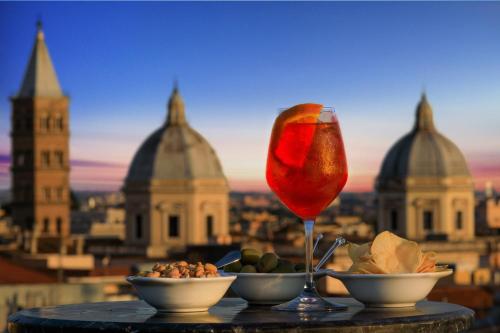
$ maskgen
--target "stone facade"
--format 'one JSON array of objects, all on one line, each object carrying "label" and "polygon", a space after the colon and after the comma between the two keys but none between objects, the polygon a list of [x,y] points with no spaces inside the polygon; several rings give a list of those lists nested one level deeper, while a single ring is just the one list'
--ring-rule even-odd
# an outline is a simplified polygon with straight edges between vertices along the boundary
[{"label": "stone facade", "polygon": [[39,28],[30,61],[19,93],[11,99],[12,105],[12,129],[11,133],[12,143],[12,214],[13,222],[36,237],[66,236],[70,233],[69,222],[70,214],[69,159],[69,98],[62,93],[45,44],[43,31]]},{"label": "stone facade", "polygon": [[490,181],[486,185],[485,194],[485,198],[479,201],[476,208],[476,229],[478,234],[482,234],[486,235],[491,234],[500,234],[500,197],[494,191]]}]

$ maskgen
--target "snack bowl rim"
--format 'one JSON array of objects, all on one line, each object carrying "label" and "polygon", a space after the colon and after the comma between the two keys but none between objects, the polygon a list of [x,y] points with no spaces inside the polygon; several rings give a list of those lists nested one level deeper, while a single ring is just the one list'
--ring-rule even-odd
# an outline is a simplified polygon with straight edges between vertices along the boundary
[{"label": "snack bowl rim", "polygon": [[[272,272],[266,273],[258,273],[260,272],[252,273],[231,272],[227,272],[220,270],[219,273],[223,276],[231,276],[254,277],[276,277],[289,276],[293,277],[304,276],[305,278],[305,272],[282,273],[276,273],[278,272],[270,273]],[[329,270],[325,269],[323,269],[313,273],[313,276],[318,277],[326,276],[327,275]]]},{"label": "snack bowl rim", "polygon": [[349,279],[355,278],[356,279],[374,279],[397,278],[405,278],[428,277],[435,277],[439,278],[447,276],[453,273],[453,269],[449,268],[433,272],[417,273],[400,273],[378,274],[353,273],[338,271],[328,271],[327,274],[332,277],[340,279],[344,278]]},{"label": "snack bowl rim", "polygon": [[130,283],[139,282],[143,282],[148,283],[146,282],[157,283],[181,283],[189,281],[189,282],[193,282],[197,283],[218,280],[216,281],[225,280],[233,280],[237,278],[234,276],[221,275],[216,277],[206,277],[200,278],[196,277],[184,278],[180,278],[158,277],[150,277],[136,276],[132,275],[127,277],[126,276],[126,281]]}]

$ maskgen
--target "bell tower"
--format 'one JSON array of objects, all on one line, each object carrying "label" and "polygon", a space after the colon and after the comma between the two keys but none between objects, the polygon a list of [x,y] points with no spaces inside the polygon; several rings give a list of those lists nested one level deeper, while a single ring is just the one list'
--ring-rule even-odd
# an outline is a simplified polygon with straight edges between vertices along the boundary
[{"label": "bell tower", "polygon": [[16,95],[12,97],[11,133],[12,211],[13,222],[32,235],[32,239],[48,237],[65,237],[70,233],[69,142],[69,98],[63,94],[46,45],[41,23],[38,21],[35,41],[24,77],[20,89]]}]

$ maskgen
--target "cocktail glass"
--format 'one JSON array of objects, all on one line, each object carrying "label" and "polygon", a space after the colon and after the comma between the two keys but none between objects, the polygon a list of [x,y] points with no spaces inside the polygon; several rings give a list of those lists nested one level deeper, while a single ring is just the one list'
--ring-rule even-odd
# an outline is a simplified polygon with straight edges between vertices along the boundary
[{"label": "cocktail glass", "polygon": [[266,178],[270,187],[286,207],[304,221],[305,235],[306,277],[304,289],[300,295],[291,301],[273,307],[274,310],[295,311],[333,311],[347,309],[344,305],[331,303],[322,298],[317,291],[314,283],[312,262],[313,252],[313,230],[316,217],[336,198],[346,183],[348,175],[345,151],[339,124],[335,111],[331,108],[324,108],[320,105],[314,104],[302,104],[284,111],[279,115],[274,124],[268,151]]}]

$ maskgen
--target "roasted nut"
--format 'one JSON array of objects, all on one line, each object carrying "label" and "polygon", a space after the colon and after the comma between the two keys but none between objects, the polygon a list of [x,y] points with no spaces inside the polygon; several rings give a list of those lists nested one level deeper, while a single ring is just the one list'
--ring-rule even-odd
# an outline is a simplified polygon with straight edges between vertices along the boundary
[{"label": "roasted nut", "polygon": [[172,268],[171,270],[167,272],[167,277],[172,278],[180,278],[180,274],[181,275],[178,269],[176,268]]},{"label": "roasted nut", "polygon": [[205,272],[205,277],[216,277],[220,275],[216,272],[212,272],[209,271]]},{"label": "roasted nut", "polygon": [[207,262],[204,266],[204,269],[209,272],[217,272],[217,267],[215,265],[208,263]]},{"label": "roasted nut", "polygon": [[190,264],[185,261],[179,261],[177,262],[164,264],[156,263],[153,267],[151,272],[141,272],[137,274],[140,276],[156,277],[177,278],[199,278],[214,277],[219,276],[217,269],[215,265],[209,263],[203,264],[202,262],[198,262],[195,264]]},{"label": "roasted nut", "polygon": [[200,277],[204,276],[205,272],[202,266],[201,268],[197,268],[195,272],[195,277]]},{"label": "roasted nut", "polygon": [[178,266],[183,267],[187,267],[188,265],[189,264],[185,261],[180,261],[176,263],[177,265]]},{"label": "roasted nut", "polygon": [[146,273],[146,277],[160,277],[161,273],[160,275],[160,272],[154,271],[152,272],[148,272]]},{"label": "roasted nut", "polygon": [[164,264],[157,263],[153,266],[152,270],[155,271],[161,272],[165,271],[168,267],[168,265]]}]

